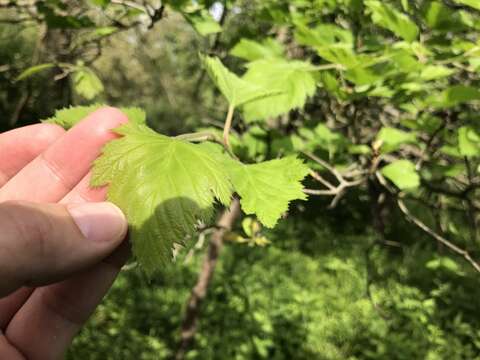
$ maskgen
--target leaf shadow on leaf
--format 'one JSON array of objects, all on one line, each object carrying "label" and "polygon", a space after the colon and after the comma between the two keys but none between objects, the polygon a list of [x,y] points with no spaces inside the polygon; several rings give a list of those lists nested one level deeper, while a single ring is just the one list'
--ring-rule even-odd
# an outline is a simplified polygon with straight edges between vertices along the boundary
[{"label": "leaf shadow on leaf", "polygon": [[190,198],[186,197],[176,197],[164,201],[157,206],[151,216],[146,219],[142,224],[130,224],[129,229],[129,237],[132,244],[132,250],[135,257],[148,277],[150,278],[174,260],[174,253],[179,251],[183,253],[189,250],[196,242],[195,236],[198,229],[202,227],[212,225],[214,220],[215,208],[220,205],[215,205],[211,207],[201,208],[197,202]]}]

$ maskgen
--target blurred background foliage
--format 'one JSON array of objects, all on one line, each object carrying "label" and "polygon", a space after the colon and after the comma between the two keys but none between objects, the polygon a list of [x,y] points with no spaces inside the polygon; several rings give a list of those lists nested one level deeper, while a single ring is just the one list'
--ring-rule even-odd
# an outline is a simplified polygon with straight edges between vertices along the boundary
[{"label": "blurred background foliage", "polygon": [[[115,106],[140,106],[146,110],[151,127],[170,136],[199,129],[220,132],[228,105],[203,69],[198,52],[218,56],[231,71],[283,93],[276,98],[260,100],[237,111],[231,140],[235,153],[244,161],[259,161],[293,153],[302,155],[314,171],[306,184],[311,200],[293,205],[288,215],[274,230],[261,230],[262,237],[254,239],[238,222],[233,235],[228,238],[203,305],[194,343],[186,359],[480,359],[479,269],[475,259],[480,257],[478,222],[480,175],[479,79],[480,63],[480,3],[475,0],[312,0],[138,1],[116,0],[65,1],[0,0],[0,127],[1,131],[36,122],[53,114],[56,109],[74,104],[105,103]],[[149,282],[133,262],[121,274],[110,293],[72,345],[67,359],[160,359],[176,357],[186,301],[196,281],[210,235],[202,234],[197,246]]]}]

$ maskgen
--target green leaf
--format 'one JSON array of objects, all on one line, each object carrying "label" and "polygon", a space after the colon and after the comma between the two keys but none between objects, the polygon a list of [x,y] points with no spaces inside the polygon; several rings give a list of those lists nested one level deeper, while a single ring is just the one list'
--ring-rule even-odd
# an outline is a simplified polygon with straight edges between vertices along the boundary
[{"label": "green leaf", "polygon": [[99,27],[95,29],[92,33],[97,36],[102,37],[110,35],[118,31],[118,28],[110,26],[105,26],[107,27]]},{"label": "green leaf", "polygon": [[219,23],[214,20],[207,10],[202,9],[192,12],[183,12],[184,17],[201,36],[206,36],[212,34],[221,32],[222,28]]},{"label": "green leaf", "polygon": [[295,39],[299,44],[314,47],[330,46],[336,44],[342,44],[345,46],[353,49],[353,36],[351,32],[333,24],[320,24],[313,29],[301,24],[297,24],[295,35]]},{"label": "green leaf", "polygon": [[383,175],[394,183],[400,190],[416,188],[420,185],[420,177],[417,172],[414,165],[411,161],[407,160],[398,160],[384,167],[383,167],[381,171]]},{"label": "green leaf", "polygon": [[106,7],[110,4],[111,0],[88,0],[93,4],[104,8]]},{"label": "green leaf", "polygon": [[389,127],[383,127],[377,135],[377,140],[383,141],[381,147],[382,153],[386,153],[394,151],[400,148],[402,144],[409,143],[416,143],[416,134],[412,132],[408,132],[400,130],[395,128]]},{"label": "green leaf", "polygon": [[464,126],[458,129],[458,143],[460,154],[464,156],[480,156],[480,134],[473,128],[469,126]]},{"label": "green leaf", "polygon": [[268,87],[263,87],[240,78],[235,74],[229,71],[218,58],[201,55],[201,59],[206,70],[212,80],[227,100],[232,108],[258,99],[278,94],[277,90],[272,90]]},{"label": "green leaf", "polygon": [[45,64],[41,64],[30,67],[22,72],[15,80],[16,81],[20,81],[25,79],[33,75],[48,69],[52,68],[56,65],[52,63],[43,63]]},{"label": "green leaf", "polygon": [[211,220],[215,199],[226,206],[230,203],[232,188],[227,171],[221,160],[220,154],[207,143],[195,144],[157,134],[146,126],[130,123],[115,130],[122,138],[109,142],[103,149],[103,155],[94,163],[92,185],[97,186],[109,184],[108,199],[119,206],[124,212],[129,220],[133,252],[149,276],[172,257],[172,248],[175,243],[183,243],[186,237],[192,234],[199,221],[204,222]]},{"label": "green leaf", "polygon": [[[54,116],[46,120],[42,120],[42,122],[56,124],[68,130],[69,129],[85,118],[90,114],[99,109],[106,106],[102,104],[95,104],[88,106],[79,106],[62,109],[56,111]],[[141,109],[137,108],[120,108],[121,111],[128,117],[129,121],[139,124],[144,124],[146,121],[146,116],[145,112]]]},{"label": "green leaf", "polygon": [[146,124],[146,114],[144,110],[140,108],[136,107],[124,107],[119,109],[126,115],[130,122],[133,122],[139,124]]},{"label": "green leaf", "polygon": [[297,108],[302,108],[309,97],[313,96],[316,90],[316,81],[312,73],[314,68],[311,64],[301,61],[290,61],[272,58],[253,62],[248,65],[248,70],[243,79],[251,83],[255,83],[263,88],[268,88],[276,91],[278,95],[268,97],[251,101],[243,107],[245,118],[248,121],[263,120],[276,117]]},{"label": "green leaf", "polygon": [[427,81],[436,80],[442,78],[447,77],[455,73],[455,70],[449,68],[444,66],[436,65],[430,65],[426,67],[421,71],[420,75],[420,79]]},{"label": "green leaf", "polygon": [[409,42],[415,41],[418,37],[419,29],[415,23],[407,16],[384,2],[381,2],[377,0],[366,0],[365,3],[366,7],[372,12],[372,19],[374,23],[393,32],[393,33]]},{"label": "green leaf", "polygon": [[267,58],[283,57],[284,49],[282,45],[277,41],[273,39],[268,38],[261,42],[258,42],[251,40],[243,38],[238,42],[230,52],[231,55],[250,61],[252,61]]},{"label": "green leaf", "polygon": [[104,90],[103,84],[96,74],[90,69],[82,66],[83,67],[78,67],[73,76],[74,85],[76,92],[82,96],[87,99],[92,99]]},{"label": "green leaf", "polygon": [[455,11],[451,8],[438,1],[433,1],[427,4],[425,11],[425,19],[427,24],[430,28],[445,31],[459,32],[463,31],[467,28],[465,23],[461,16],[461,12]]},{"label": "green leaf", "polygon": [[477,100],[480,100],[480,91],[475,88],[471,86],[459,85],[448,87],[448,88],[439,93],[433,94],[426,99],[426,103],[438,108],[445,107],[452,107],[460,104],[469,102]]},{"label": "green leaf", "polygon": [[466,5],[478,10],[480,10],[480,2],[477,0],[454,0],[455,3]]},{"label": "green leaf", "polygon": [[309,172],[309,168],[300,160],[292,156],[286,158],[273,160],[256,164],[252,164],[246,165],[238,162],[230,161],[226,167],[230,174],[235,190],[241,197],[241,206],[243,211],[247,214],[255,214],[263,225],[269,227],[273,227],[284,212],[288,210],[289,202],[296,199],[304,200],[307,198],[306,194],[302,191],[303,187],[301,181]]},{"label": "green leaf", "polygon": [[[311,150],[315,150],[318,148],[328,151],[330,157],[344,149],[345,149],[348,143],[347,139],[341,134],[339,132],[335,132],[331,130],[324,124],[320,123],[315,128],[312,135],[308,145]],[[301,135],[302,135],[308,139],[305,135],[306,128],[304,128],[299,131]]]}]

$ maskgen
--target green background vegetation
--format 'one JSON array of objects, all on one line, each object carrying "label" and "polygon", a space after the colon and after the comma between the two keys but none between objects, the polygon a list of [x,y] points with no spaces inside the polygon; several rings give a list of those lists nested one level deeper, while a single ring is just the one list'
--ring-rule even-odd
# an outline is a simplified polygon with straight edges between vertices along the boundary
[{"label": "green background vegetation", "polygon": [[[117,106],[138,106],[146,109],[150,125],[163,134],[174,135],[206,128],[213,132],[221,131],[228,105],[203,68],[198,52],[216,56],[237,75],[258,69],[254,82],[283,93],[236,110],[231,140],[234,151],[245,162],[256,162],[294,153],[302,156],[315,173],[335,188],[327,188],[313,176],[304,183],[311,195],[309,201],[292,203],[288,216],[275,228],[260,231],[270,243],[265,246],[250,239],[238,220],[232,236],[228,237],[202,308],[195,340],[188,359],[480,359],[480,275],[473,265],[480,256],[479,220],[480,154],[480,4],[475,0],[317,0],[135,1],[0,1],[0,130],[6,130],[45,119],[61,107],[99,102]],[[210,238],[206,235],[206,243],[182,254],[150,281],[132,261],[70,348],[67,359],[173,359],[177,350],[186,301],[197,278]],[[295,97],[297,104],[285,104]],[[340,172],[340,180],[330,166]]]}]

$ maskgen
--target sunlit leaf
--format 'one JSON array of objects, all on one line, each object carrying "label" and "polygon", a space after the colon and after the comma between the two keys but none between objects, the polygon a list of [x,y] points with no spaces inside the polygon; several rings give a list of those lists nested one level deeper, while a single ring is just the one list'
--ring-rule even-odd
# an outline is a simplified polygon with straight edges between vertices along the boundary
[{"label": "sunlit leaf", "polygon": [[102,82],[94,72],[90,69],[84,66],[77,68],[73,76],[74,85],[76,92],[82,96],[87,99],[92,99],[102,92],[103,92],[104,88]]},{"label": "sunlit leaf", "polygon": [[382,174],[396,185],[401,190],[416,188],[420,185],[420,177],[417,172],[415,168],[415,164],[408,160],[398,160],[387,165],[381,169]]},{"label": "sunlit leaf", "polygon": [[212,80],[228,101],[230,105],[234,107],[243,105],[252,101],[277,94],[279,93],[279,91],[270,87],[261,86],[254,82],[239,78],[237,75],[227,69],[218,58],[206,56],[201,56],[203,64]]},{"label": "sunlit leaf", "polygon": [[247,81],[269,89],[275,90],[279,94],[250,102],[244,106],[244,114],[247,121],[262,120],[273,118],[297,108],[302,108],[309,97],[313,96],[316,90],[316,81],[313,75],[314,68],[310,63],[299,61],[290,61],[271,58],[273,59],[260,60],[253,62],[248,65],[248,70],[243,79]]},{"label": "sunlit leaf", "polygon": [[303,187],[300,181],[308,174],[309,169],[302,161],[292,156],[286,158],[273,160],[261,163],[245,165],[238,162],[231,162],[227,167],[229,173],[230,173],[235,190],[241,197],[241,206],[243,211],[247,214],[255,214],[263,225],[269,227],[273,227],[284,212],[288,211],[288,205],[290,201],[298,199],[305,200],[307,195],[302,191]]},{"label": "sunlit leaf", "polygon": [[147,273],[151,274],[171,258],[173,243],[183,243],[186,237],[192,234],[198,221],[207,222],[211,220],[215,199],[225,205],[229,204],[232,192],[232,188],[227,171],[208,144],[195,144],[157,134],[145,126],[132,123],[114,130],[123,138],[109,142],[103,149],[102,156],[94,163],[92,184],[96,186],[109,184],[108,199],[118,205],[125,213],[129,221],[134,254],[142,265]]}]

